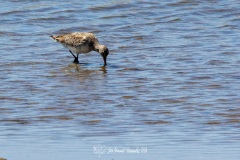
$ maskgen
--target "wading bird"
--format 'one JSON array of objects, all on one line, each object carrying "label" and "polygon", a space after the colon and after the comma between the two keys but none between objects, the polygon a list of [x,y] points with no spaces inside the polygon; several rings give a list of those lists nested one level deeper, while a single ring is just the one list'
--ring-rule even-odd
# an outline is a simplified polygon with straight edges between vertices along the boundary
[{"label": "wading bird", "polygon": [[88,53],[92,51],[95,51],[101,54],[102,57],[104,62],[104,66],[108,65],[107,64],[107,57],[109,53],[109,52],[108,48],[104,45],[100,44],[98,40],[94,34],[93,33],[79,32],[73,32],[75,33],[64,34],[56,36],[52,35],[50,37],[54,39],[57,42],[61,44],[65,47],[69,49],[69,52],[73,55],[74,59],[73,63],[79,63],[78,59],[78,55],[81,54]]}]

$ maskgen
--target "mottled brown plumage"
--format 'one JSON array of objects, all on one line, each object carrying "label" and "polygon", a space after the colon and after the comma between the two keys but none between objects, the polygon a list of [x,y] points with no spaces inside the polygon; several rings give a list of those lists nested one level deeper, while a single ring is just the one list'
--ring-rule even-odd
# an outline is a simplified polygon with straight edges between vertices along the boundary
[{"label": "mottled brown plumage", "polygon": [[[78,55],[84,53],[88,53],[92,51],[95,51],[100,53],[103,58],[104,62],[104,65],[106,65],[106,59],[109,52],[107,47],[99,43],[98,39],[96,37],[93,33],[79,32],[75,32],[73,33],[66,34],[55,36],[51,35],[50,37],[54,39],[57,42],[61,44],[65,47],[69,49],[70,53],[74,56],[74,63],[79,63],[78,60]],[[76,57],[73,53],[77,54],[77,56]]]}]

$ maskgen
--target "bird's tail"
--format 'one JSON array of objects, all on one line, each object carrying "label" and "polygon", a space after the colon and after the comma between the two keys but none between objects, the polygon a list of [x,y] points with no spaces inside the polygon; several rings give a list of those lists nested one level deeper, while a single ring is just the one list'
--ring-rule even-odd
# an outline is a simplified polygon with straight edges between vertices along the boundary
[{"label": "bird's tail", "polygon": [[56,42],[57,42],[61,43],[63,40],[64,39],[60,36],[55,36],[51,35],[50,37]]},{"label": "bird's tail", "polygon": [[50,36],[56,43],[57,41],[56,37],[57,38],[58,37],[51,35]]}]

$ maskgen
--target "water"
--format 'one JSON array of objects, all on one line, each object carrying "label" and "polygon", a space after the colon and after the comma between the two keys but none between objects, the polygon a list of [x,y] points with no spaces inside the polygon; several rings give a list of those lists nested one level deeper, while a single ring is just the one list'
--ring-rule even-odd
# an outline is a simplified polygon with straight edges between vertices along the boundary
[{"label": "water", "polygon": [[[184,160],[201,159],[236,160],[240,158],[240,78],[239,74],[240,62],[239,46],[240,30],[240,4],[238,0],[224,1],[211,0],[207,1],[194,0],[154,1],[127,1],[90,1],[82,3],[76,0],[70,1],[26,1],[10,0],[1,2],[0,51],[0,156],[9,160],[23,160],[27,159],[36,160],[88,159],[118,160],[131,159],[175,159]],[[48,35],[66,33],[75,31],[94,32],[102,43],[109,47],[110,53],[108,57],[108,66],[104,68],[101,56],[95,52],[80,56],[78,65],[72,63],[73,58],[67,50],[50,39]]]}]

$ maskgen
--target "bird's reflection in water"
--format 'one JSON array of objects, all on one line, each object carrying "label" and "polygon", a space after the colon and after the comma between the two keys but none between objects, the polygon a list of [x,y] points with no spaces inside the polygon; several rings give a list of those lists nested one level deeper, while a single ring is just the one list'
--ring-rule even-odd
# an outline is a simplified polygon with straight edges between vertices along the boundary
[{"label": "bird's reflection in water", "polygon": [[102,71],[103,73],[107,73],[107,71],[106,66],[101,66],[99,71]]},{"label": "bird's reflection in water", "polygon": [[77,76],[75,77],[81,78],[85,78],[96,75],[103,75],[99,73],[101,73],[106,74],[107,72],[106,66],[96,67],[91,66],[91,68],[87,67],[90,65],[86,63],[81,63],[79,64],[71,64],[63,68],[64,72],[66,73],[66,72],[70,75]]}]

